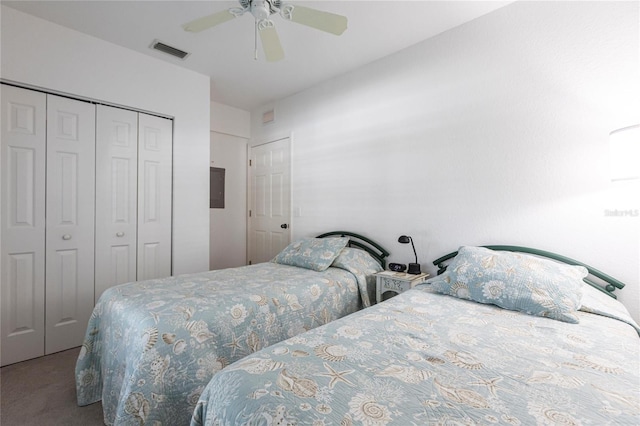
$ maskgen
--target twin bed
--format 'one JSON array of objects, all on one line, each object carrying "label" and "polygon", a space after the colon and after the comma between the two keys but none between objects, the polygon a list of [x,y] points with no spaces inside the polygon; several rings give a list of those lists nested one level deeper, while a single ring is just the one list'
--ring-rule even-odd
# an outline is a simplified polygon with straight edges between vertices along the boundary
[{"label": "twin bed", "polygon": [[91,316],[76,366],[76,384],[78,404],[82,406],[102,400],[105,424],[148,424],[179,425],[188,424],[200,394],[213,375],[226,366],[258,350],[349,314],[369,305],[375,293],[374,273],[383,269],[388,252],[372,240],[347,231],[335,231],[291,244],[271,262],[236,268],[123,284],[107,290],[97,303]]},{"label": "twin bed", "polygon": [[[313,317],[312,322],[272,338],[267,331],[265,316],[253,318],[260,345],[233,344],[221,347],[236,350],[235,356],[225,349],[207,347],[203,353],[196,353],[198,338],[179,328],[175,338],[189,339],[189,358],[174,358],[160,349],[173,346],[158,338],[152,347],[141,332],[147,325],[158,328],[159,320],[139,320],[137,349],[144,355],[133,353],[128,356],[139,361],[150,358],[143,354],[155,350],[156,364],[142,362],[141,375],[124,375],[125,367],[100,367],[120,380],[102,394],[119,393],[123,410],[109,420],[105,406],[105,423],[159,422],[163,424],[186,424],[190,416],[192,425],[357,425],[466,425],[489,424],[526,425],[595,425],[640,424],[640,376],[639,329],[612,292],[624,284],[584,264],[546,252],[533,251],[536,256],[519,253],[519,247],[497,246],[490,248],[465,247],[434,262],[440,267],[439,275],[413,289],[368,309],[348,308],[318,321],[318,306],[310,306],[307,315]],[[120,330],[120,339],[101,339],[102,353],[120,353],[128,331]],[[161,408],[169,394],[177,398],[172,410],[180,406],[180,418]],[[183,321],[166,310],[156,314],[174,328]],[[167,391],[167,382],[174,383],[189,382],[190,392]],[[236,296],[227,295],[217,301],[228,313]],[[206,380],[192,383],[206,363],[208,367]],[[154,390],[144,393],[140,380],[153,383]],[[232,323],[227,326],[232,336],[244,328]],[[363,299],[372,291],[371,284],[359,292]],[[271,289],[254,292],[272,298]],[[218,340],[224,333],[216,330],[210,340]],[[230,342],[246,342],[246,333]],[[311,301],[297,299],[305,309]],[[260,312],[258,304],[246,310]]]},{"label": "twin bed", "polygon": [[[464,246],[459,252],[443,258],[454,260],[442,274],[396,297],[270,347],[241,360],[215,375],[200,397],[191,425],[490,425],[640,425],[639,329],[621,304],[605,293],[623,285],[612,278],[601,291],[584,282],[588,270],[581,266],[562,265],[531,256]],[[596,276],[611,278],[589,267]]]}]

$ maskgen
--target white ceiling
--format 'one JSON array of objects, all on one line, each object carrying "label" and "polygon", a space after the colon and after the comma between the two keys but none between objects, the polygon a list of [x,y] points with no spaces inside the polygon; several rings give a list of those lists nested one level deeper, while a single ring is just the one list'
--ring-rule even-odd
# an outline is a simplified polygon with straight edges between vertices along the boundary
[{"label": "white ceiling", "polygon": [[[254,60],[254,18],[248,14],[200,33],[186,33],[180,25],[194,19],[238,5],[236,1],[202,0],[145,1],[89,0],[61,1],[10,1],[2,0],[2,4],[110,42],[209,76],[211,80],[211,100],[247,110],[295,93],[398,51],[504,6],[513,1],[370,1],[362,0],[340,1],[318,1],[290,0],[295,3],[348,17],[348,29],[340,37],[284,20],[279,16],[273,16],[285,53],[285,59],[279,62],[269,63],[265,61],[259,48],[258,60]],[[154,39],[192,53],[184,61],[149,48]]]}]

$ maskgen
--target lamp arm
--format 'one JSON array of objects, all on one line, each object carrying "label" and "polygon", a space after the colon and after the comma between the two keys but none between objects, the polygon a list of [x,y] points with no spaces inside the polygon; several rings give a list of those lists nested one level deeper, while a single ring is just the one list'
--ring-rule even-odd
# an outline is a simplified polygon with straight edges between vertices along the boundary
[{"label": "lamp arm", "polygon": [[416,265],[418,262],[417,255],[413,241],[412,237],[409,237],[409,238],[411,241],[412,247],[414,252],[415,260]]}]

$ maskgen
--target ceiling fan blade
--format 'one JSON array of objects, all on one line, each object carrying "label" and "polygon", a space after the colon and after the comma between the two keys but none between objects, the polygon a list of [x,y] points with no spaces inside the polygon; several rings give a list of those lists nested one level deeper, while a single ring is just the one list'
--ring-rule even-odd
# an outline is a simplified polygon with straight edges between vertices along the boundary
[{"label": "ceiling fan blade", "polygon": [[294,22],[320,30],[337,35],[341,35],[347,28],[347,18],[344,16],[318,10],[298,5],[287,5],[281,9],[283,18],[288,19]]},{"label": "ceiling fan blade", "polygon": [[183,29],[186,31],[195,32],[199,32],[223,23],[235,18],[235,15],[228,10],[224,10],[198,19],[197,19],[183,25]]},{"label": "ceiling fan blade", "polygon": [[278,34],[274,26],[272,25],[264,28],[260,28],[259,31],[264,53],[267,61],[270,62],[275,62],[284,59],[284,52],[282,48]]}]

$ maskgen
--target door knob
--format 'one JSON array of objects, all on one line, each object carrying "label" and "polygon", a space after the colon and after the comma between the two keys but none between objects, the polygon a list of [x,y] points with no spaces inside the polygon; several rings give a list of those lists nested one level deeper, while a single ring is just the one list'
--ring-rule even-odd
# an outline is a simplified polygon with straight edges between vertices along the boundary
[{"label": "door knob", "polygon": [[117,232],[116,235],[118,237],[123,237],[125,235],[124,232]]},{"label": "door knob", "polygon": [[286,224],[282,224],[279,226],[283,229],[287,229],[288,228],[288,224],[284,223]]},{"label": "door knob", "polygon": [[70,236],[72,235],[66,234],[62,236],[62,239],[65,240],[69,240],[73,237]]}]

